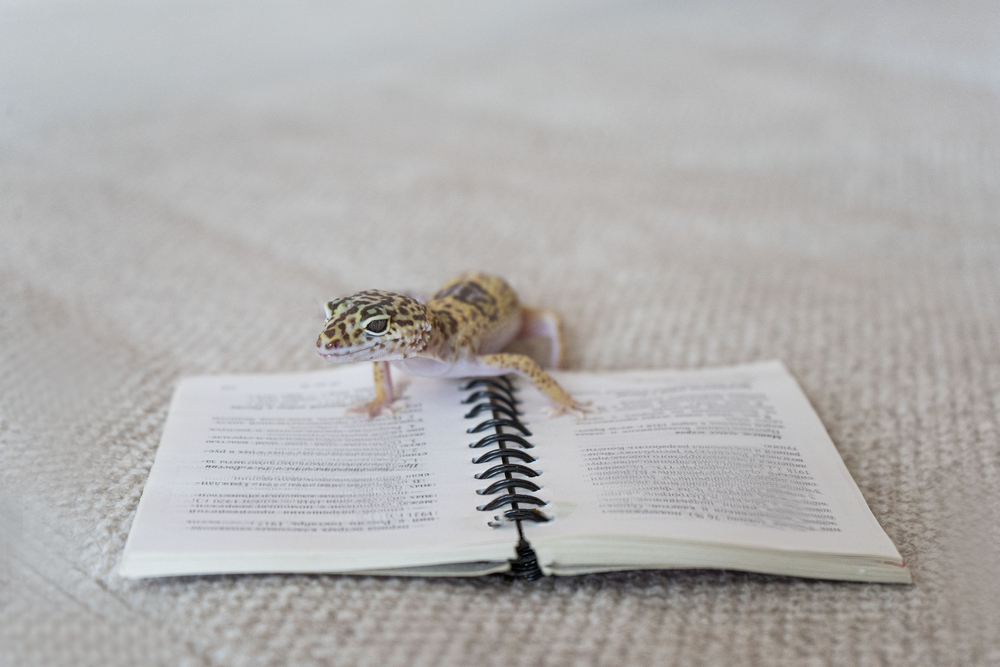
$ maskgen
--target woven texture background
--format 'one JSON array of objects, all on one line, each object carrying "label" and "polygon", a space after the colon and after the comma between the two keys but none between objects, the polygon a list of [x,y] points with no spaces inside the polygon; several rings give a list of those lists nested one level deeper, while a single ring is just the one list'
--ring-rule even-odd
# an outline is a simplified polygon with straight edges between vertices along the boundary
[{"label": "woven texture background", "polygon": [[[995,3],[496,3],[478,8],[461,3],[93,2],[0,5],[0,616],[0,665],[504,665],[1000,665],[1000,42],[1000,14]],[[566,322],[571,369],[686,368],[781,358],[800,380],[879,521],[912,567],[914,586],[859,585],[708,571],[625,573],[541,581],[388,579],[341,576],[224,576],[126,583],[115,572],[178,378],[186,374],[307,370],[325,367],[312,348],[320,324],[314,302],[369,287],[429,289],[466,268],[506,275],[527,304],[559,310]]]}]

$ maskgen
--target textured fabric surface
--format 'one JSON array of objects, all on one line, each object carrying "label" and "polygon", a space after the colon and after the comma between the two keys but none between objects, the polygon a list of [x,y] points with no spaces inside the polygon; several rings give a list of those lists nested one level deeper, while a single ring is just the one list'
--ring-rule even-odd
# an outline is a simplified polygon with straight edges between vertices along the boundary
[{"label": "textured fabric surface", "polygon": [[[501,3],[337,4],[244,2],[116,3],[8,3],[0,7],[0,471],[0,662],[7,665],[954,665],[1000,665],[1000,16],[995,3]],[[320,576],[219,576],[126,582],[115,573],[178,378],[187,374],[323,369],[312,347],[320,324],[314,301],[370,287],[429,289],[465,268],[506,275],[527,304],[559,310],[565,318],[571,369],[694,368],[780,357],[800,380],[874,513],[912,568],[913,586],[838,583],[712,571],[653,571],[524,582]]]}]

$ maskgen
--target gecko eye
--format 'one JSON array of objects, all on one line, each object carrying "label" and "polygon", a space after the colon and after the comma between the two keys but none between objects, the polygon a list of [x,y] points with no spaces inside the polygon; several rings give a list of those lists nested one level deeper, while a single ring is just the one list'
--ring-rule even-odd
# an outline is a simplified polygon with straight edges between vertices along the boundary
[{"label": "gecko eye", "polygon": [[386,316],[379,316],[366,321],[363,325],[366,333],[376,335],[384,335],[388,330],[389,318]]}]

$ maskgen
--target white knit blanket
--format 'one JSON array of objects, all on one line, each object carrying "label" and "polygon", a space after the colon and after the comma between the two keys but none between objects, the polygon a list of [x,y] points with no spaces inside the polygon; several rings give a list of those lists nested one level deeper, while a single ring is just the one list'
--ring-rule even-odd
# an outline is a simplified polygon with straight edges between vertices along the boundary
[{"label": "white knit blanket", "polygon": [[[43,1],[0,4],[0,665],[499,665],[1000,665],[1000,14],[995,3],[745,2],[292,2]],[[561,311],[568,331],[569,367],[581,369],[685,368],[781,358],[800,380],[875,514],[912,568],[914,586],[862,585],[711,571],[650,571],[525,582],[318,576],[220,576],[125,582],[115,572],[178,377],[188,374],[306,370],[325,367],[312,348],[320,326],[314,302],[369,287],[429,289],[466,268],[503,274],[528,304]]]}]

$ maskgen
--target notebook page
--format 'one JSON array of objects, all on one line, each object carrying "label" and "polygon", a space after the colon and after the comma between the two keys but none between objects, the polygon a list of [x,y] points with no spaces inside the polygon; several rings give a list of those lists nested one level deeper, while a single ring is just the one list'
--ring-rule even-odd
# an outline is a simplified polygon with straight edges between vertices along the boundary
[{"label": "notebook page", "polygon": [[371,364],[359,364],[315,373],[195,377],[183,381],[176,391],[160,445],[128,539],[121,568],[123,576],[155,576],[191,573],[274,571],[340,571],[433,565],[450,562],[506,560],[514,555],[512,536],[491,530],[476,509],[474,473],[457,382],[414,378],[406,391],[407,407],[392,418],[345,415],[345,407],[372,396]]},{"label": "notebook page", "polygon": [[593,374],[561,373],[556,378],[579,400],[591,400],[598,411],[583,420],[544,417],[540,411],[545,403],[530,388],[521,392],[532,432],[545,489],[537,494],[552,502],[546,510],[557,516],[552,522],[531,527],[529,538],[540,556],[556,541],[591,536],[667,539],[829,553],[873,555],[899,562],[899,554],[872,514],[826,432],[798,385],[779,361],[728,368],[678,372],[656,371]]}]

